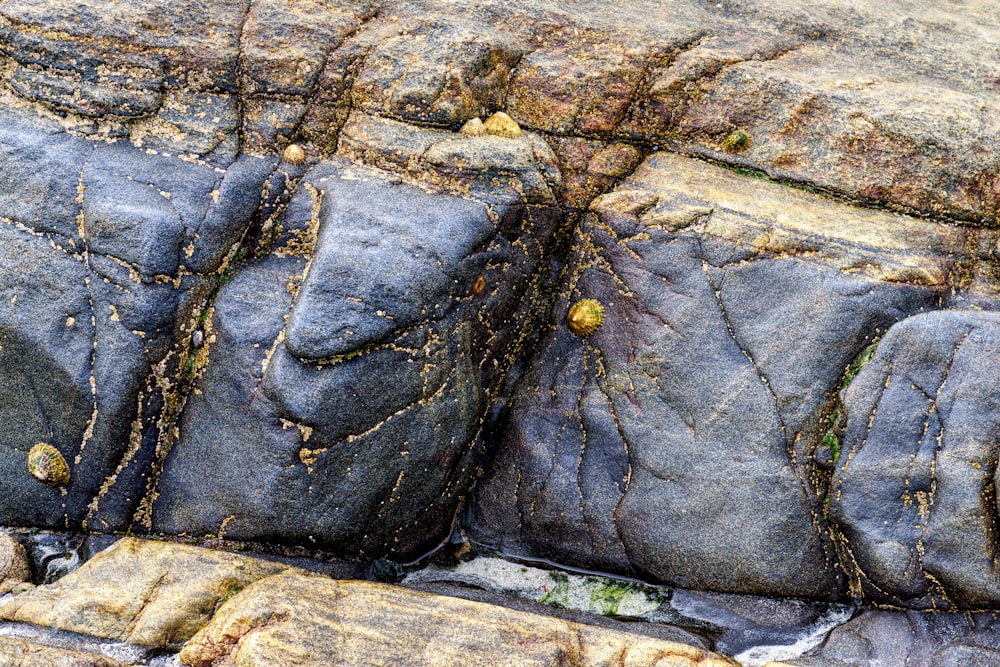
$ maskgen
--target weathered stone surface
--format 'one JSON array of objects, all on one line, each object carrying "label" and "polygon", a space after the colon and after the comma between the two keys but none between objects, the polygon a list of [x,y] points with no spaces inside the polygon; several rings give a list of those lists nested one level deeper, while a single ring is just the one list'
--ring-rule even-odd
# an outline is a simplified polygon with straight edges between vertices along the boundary
[{"label": "weathered stone surface", "polygon": [[[599,199],[580,230],[551,325],[514,396],[506,431],[492,465],[476,491],[474,536],[510,552],[596,569],[632,573],[688,587],[760,594],[835,597],[842,591],[835,558],[821,519],[823,491],[811,458],[826,429],[821,419],[848,364],[872,337],[906,315],[938,304],[953,266],[966,251],[964,235],[940,224],[841,205],[798,190],[749,179],[724,169],[680,157],[654,155],[617,191]],[[574,336],[562,321],[571,302],[590,297],[604,304],[605,325],[585,340]]]},{"label": "weathered stone surface", "polygon": [[252,582],[294,568],[245,556],[182,545],[124,538],[54,584],[37,587],[15,598],[0,608],[0,617],[99,637],[116,639],[143,646],[157,648],[179,645],[188,639],[211,618],[217,605]]},{"label": "weathered stone surface", "polygon": [[847,623],[833,631],[821,647],[800,658],[783,662],[768,663],[765,667],[843,667],[861,665],[903,665],[917,667],[985,667],[997,664],[1000,659],[1000,642],[998,638],[998,619],[996,613],[927,613],[875,610],[862,613]]},{"label": "weathered stone surface", "polygon": [[1000,404],[1000,314],[956,311],[929,313],[908,319],[889,329],[871,361],[843,393],[847,418],[843,459],[834,476],[831,515],[843,537],[845,564],[862,593],[875,600],[919,608],[987,608],[1000,604],[1000,575],[997,571],[995,472],[997,466]]},{"label": "weathered stone surface", "polygon": [[[544,147],[531,138],[468,137],[434,130],[417,130],[395,121],[354,121],[367,150],[398,155],[416,145],[422,149],[401,162],[465,197],[403,183],[399,175],[338,161],[323,162],[309,172],[280,221],[281,236],[270,253],[239,273],[219,294],[211,326],[219,338],[209,354],[207,369],[180,422],[180,437],[166,461],[151,501],[153,530],[221,534],[234,538],[321,544],[355,556],[391,555],[399,561],[419,556],[447,536],[458,505],[472,482],[483,420],[532,322],[534,281],[555,223],[554,198],[535,158]],[[503,177],[503,188],[489,184]],[[450,157],[435,162],[442,150]]]},{"label": "weathered stone surface", "polygon": [[322,578],[281,574],[254,584],[220,608],[211,624],[194,637],[181,652],[182,663],[199,667],[231,665],[364,665],[376,659],[380,664],[449,665],[608,665],[679,667],[690,665],[715,666],[736,664],[698,648],[468,601],[367,582],[340,582]]},{"label": "weathered stone surface", "polygon": [[31,582],[31,569],[27,554],[23,546],[7,534],[3,532],[0,536],[0,595],[7,594],[24,582]]},{"label": "weathered stone surface", "polygon": [[[349,108],[455,129],[465,119],[504,106],[522,125],[562,136],[668,145],[687,152],[764,169],[777,178],[808,182],[848,194],[965,219],[996,223],[999,155],[995,146],[998,74],[989,47],[1000,31],[989,3],[973,3],[962,8],[877,5],[860,11],[832,2],[811,3],[808,12],[790,0],[769,0],[748,5],[636,2],[614,9],[533,2],[452,2],[447,16],[429,14],[421,3],[255,1],[218,3],[207,14],[195,4],[120,2],[111,13],[92,1],[81,4],[68,19],[60,1],[5,3],[0,34],[11,104],[24,100],[68,115],[67,122],[81,131],[126,136],[153,148],[229,160],[239,148],[271,151],[298,132],[330,151]],[[724,140],[737,129],[750,138],[735,151]]]},{"label": "weathered stone surface", "polygon": [[[123,528],[142,494],[155,440],[157,413],[170,387],[157,386],[154,369],[165,362],[180,325],[212,286],[213,275],[259,205],[261,185],[273,165],[257,158],[241,158],[222,170],[141,151],[125,142],[97,144],[63,134],[50,122],[3,112],[0,118],[3,193],[0,197],[0,231],[4,268],[0,273],[0,374],[4,381],[0,418],[5,427],[0,434],[0,474],[8,491],[0,501],[0,514],[6,524],[68,527],[88,523],[92,529]],[[39,441],[59,450],[72,471],[64,490],[43,484],[29,475],[25,455]],[[116,482],[121,493],[102,500]]]},{"label": "weathered stone surface", "polygon": [[0,665],[7,667],[125,667],[123,663],[111,658],[60,648],[52,647],[8,637],[0,637]]},{"label": "weathered stone surface", "polygon": [[[1000,30],[993,5],[845,7],[841,2],[630,2],[623,5],[455,0],[445,13],[422,2],[264,0],[220,2],[8,0],[0,4],[0,476],[0,523],[209,532],[304,544],[315,540],[355,555],[417,556],[447,532],[475,471],[482,430],[504,406],[508,370],[517,370],[547,267],[582,211],[656,152],[626,188],[600,200],[579,233],[554,316],[514,400],[499,463],[481,493],[482,539],[547,557],[696,586],[829,598],[842,591],[822,516],[832,448],[820,444],[846,364],[886,326],[925,308],[1000,308],[997,220],[1000,191],[1000,76],[993,47]],[[699,156],[861,201],[973,224],[964,228],[828,204],[732,173],[681,168],[671,182],[662,149]],[[571,296],[606,300],[609,323],[585,344],[560,329]],[[39,441],[59,449],[72,470],[65,488],[47,486],[26,475],[24,454]],[[464,121],[503,109],[527,131],[519,140],[455,133]],[[995,597],[974,582],[943,583],[949,604],[978,606]],[[885,598],[922,606],[946,597],[910,580]],[[287,143],[303,144],[307,164],[278,166]],[[978,470],[959,486],[983,486]]]}]

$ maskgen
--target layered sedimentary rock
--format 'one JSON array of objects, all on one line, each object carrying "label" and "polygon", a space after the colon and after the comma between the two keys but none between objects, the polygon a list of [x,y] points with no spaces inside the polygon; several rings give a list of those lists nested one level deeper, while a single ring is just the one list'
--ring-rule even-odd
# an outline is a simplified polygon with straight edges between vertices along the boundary
[{"label": "layered sedimentary rock", "polygon": [[728,666],[736,664],[721,656],[683,644],[605,629],[469,601],[364,582],[343,582],[282,574],[249,587],[219,610],[212,622],[188,643],[180,657],[182,664],[203,667],[230,665],[271,665],[293,661],[301,665],[370,665],[374,655],[382,664],[454,665],[490,665],[511,664],[537,666],[572,664],[582,666],[616,664],[632,667]]},{"label": "layered sedimentary rock", "polygon": [[158,649],[180,646],[206,624],[219,604],[255,581],[285,571],[299,571],[283,564],[270,562],[251,557],[188,546],[123,538],[88,562],[85,566],[53,584],[37,587],[16,597],[0,608],[0,617]]},{"label": "layered sedimentary rock", "polygon": [[[967,2],[962,8],[780,1],[566,6],[548,1],[421,3],[255,0],[217,3],[8,0],[0,5],[0,523],[220,535],[327,547],[354,558],[385,556],[407,561],[434,547],[448,532],[480,466],[485,478],[471,519],[476,539],[521,554],[712,589],[829,598],[853,592],[909,606],[994,604],[993,572],[967,542],[992,555],[988,427],[941,425],[941,457],[952,449],[980,463],[898,479],[878,468],[927,452],[924,435],[864,440],[865,413],[912,430],[923,407],[890,380],[884,406],[856,389],[837,394],[854,372],[846,370],[889,326],[925,310],[997,310],[1000,74],[992,48],[1000,39],[994,6]],[[562,319],[573,301],[594,297],[604,305],[606,322],[584,341],[567,332]],[[31,476],[27,453],[40,442],[70,477],[53,485]],[[945,528],[920,495],[891,495],[909,480],[964,519]],[[502,109],[512,118],[503,137],[474,122]],[[939,375],[950,362],[908,360],[909,373]],[[996,406],[963,407],[973,420],[988,421]],[[904,210],[930,219],[907,218],[870,207]],[[739,173],[695,161],[691,157],[739,167]]]}]

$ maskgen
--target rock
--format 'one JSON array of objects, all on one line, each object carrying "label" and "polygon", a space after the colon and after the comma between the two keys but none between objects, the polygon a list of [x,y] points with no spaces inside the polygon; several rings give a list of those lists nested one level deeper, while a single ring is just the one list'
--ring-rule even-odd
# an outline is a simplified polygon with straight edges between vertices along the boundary
[{"label": "rock", "polygon": [[124,663],[114,659],[61,648],[52,647],[8,637],[0,637],[0,664],[21,667],[125,667]]},{"label": "rock", "polygon": [[0,533],[0,596],[10,592],[25,582],[31,582],[31,569],[27,554],[23,546],[6,533]]},{"label": "rock", "polygon": [[[264,0],[245,2],[7,0],[0,7],[0,455],[0,523],[104,531],[190,532],[331,548],[353,558],[415,559],[445,539],[480,467],[488,468],[474,514],[478,538],[501,548],[649,579],[722,590],[831,599],[844,593],[843,568],[860,593],[918,607],[993,605],[995,592],[976,588],[980,555],[939,543],[934,567],[952,573],[938,586],[900,563],[925,543],[904,526],[888,546],[857,508],[869,501],[839,472],[840,564],[826,524],[827,486],[838,461],[838,390],[849,364],[891,324],[927,309],[999,310],[1000,84],[993,48],[1000,31],[992,5],[847,7],[827,1],[577,3],[570,7],[520,0],[454,0],[445,15],[420,1]],[[606,324],[586,340],[567,334],[561,320],[573,301],[591,296],[605,303]],[[28,474],[25,454],[40,442],[57,449],[71,470],[68,482],[48,486]],[[917,212],[924,220],[833,202],[817,192],[870,207]],[[504,137],[486,131],[496,111],[511,119]],[[973,469],[961,490],[984,489],[984,471]],[[661,152],[698,157],[740,169],[738,174]],[[278,156],[294,143],[306,156],[281,163]],[[981,536],[984,527],[963,513],[963,530]],[[547,329],[535,330],[536,316],[552,310]],[[814,189],[806,194],[765,178]]]},{"label": "rock", "polygon": [[1000,412],[998,352],[1000,348],[1000,317],[997,313],[946,311],[914,316],[892,327],[880,343],[874,357],[843,393],[847,422],[843,446],[845,455],[834,475],[831,516],[843,536],[844,561],[857,589],[873,600],[915,608],[960,609],[990,608],[1000,603],[1000,579],[994,557],[999,548],[994,528],[997,512],[993,493],[997,463],[997,416]]},{"label": "rock", "polygon": [[[171,375],[181,363],[170,349],[175,335],[214,284],[213,275],[259,205],[261,185],[273,166],[257,158],[240,158],[223,170],[139,150],[125,142],[96,144],[63,134],[48,120],[13,115],[9,110],[0,114],[0,133],[4,138],[0,159],[8,186],[0,203],[3,268],[0,272],[0,367],[4,380],[0,417],[5,429],[0,435],[0,474],[11,492],[0,499],[0,515],[5,524],[108,530],[125,528],[145,488],[157,438],[159,411],[176,392]],[[27,452],[40,441],[58,450],[70,466],[69,484],[47,485],[32,477],[27,467]]]},{"label": "rock", "polygon": [[[907,315],[935,305],[945,291],[957,257],[969,254],[962,233],[935,223],[838,204],[798,190],[756,180],[698,161],[657,153],[616,191],[597,200],[577,236],[570,265],[547,331],[515,392],[494,461],[476,489],[472,537],[512,554],[669,582],[683,587],[755,594],[835,599],[844,591],[823,518],[824,477],[810,461],[826,430],[822,419],[850,362],[877,333]],[[569,304],[586,297],[604,304],[605,324],[588,338],[577,338],[563,323]]]},{"label": "rock", "polygon": [[970,667],[994,665],[1000,657],[1000,643],[997,639],[997,618],[995,613],[924,613],[881,610],[868,610],[832,632],[821,647],[800,658],[768,663],[765,667],[846,667],[850,665],[904,665],[916,667]]},{"label": "rock", "polygon": [[217,605],[253,581],[294,568],[245,556],[183,545],[124,538],[54,584],[37,587],[13,599],[0,608],[1,618],[106,638],[111,638],[151,648],[165,648],[179,645],[188,639],[210,619]]},{"label": "rock", "polygon": [[322,578],[280,574],[252,585],[222,607],[211,622],[183,648],[180,660],[185,664],[200,667],[231,665],[353,665],[370,664],[373,655],[385,664],[456,665],[556,665],[570,663],[582,665],[622,664],[632,666],[735,665],[721,656],[681,644],[604,629],[474,602],[365,582],[340,582]]},{"label": "rock", "polygon": [[[305,177],[279,223],[282,235],[269,253],[243,270],[219,292],[211,325],[219,338],[208,353],[208,366],[180,421],[180,436],[166,460],[150,502],[151,530],[172,533],[219,534],[231,538],[321,545],[353,557],[388,557],[403,562],[419,557],[448,536],[458,506],[474,478],[483,421],[520,349],[537,307],[533,299],[557,216],[548,175],[538,168],[545,145],[532,138],[469,137],[436,130],[420,130],[391,120],[352,118],[352,152],[392,156],[381,162],[403,174],[357,166],[343,160],[320,162]],[[404,180],[413,172],[425,175],[422,189]]]}]

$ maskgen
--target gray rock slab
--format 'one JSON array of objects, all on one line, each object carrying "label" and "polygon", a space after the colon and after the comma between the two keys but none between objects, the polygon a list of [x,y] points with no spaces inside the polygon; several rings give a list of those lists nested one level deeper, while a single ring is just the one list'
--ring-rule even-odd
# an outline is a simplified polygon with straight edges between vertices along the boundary
[{"label": "gray rock slab", "polygon": [[831,515],[843,535],[844,558],[857,586],[873,599],[916,608],[988,608],[1000,602],[1000,581],[995,560],[998,548],[995,532],[997,509],[994,493],[1000,401],[997,389],[997,350],[1000,343],[1000,316],[994,313],[970,311],[943,311],[910,317],[889,330],[870,362],[842,394],[847,416],[843,459],[834,476]]},{"label": "gray rock slab", "polygon": [[[0,373],[5,381],[0,392],[2,475],[10,491],[0,502],[0,521],[6,524],[103,529],[124,528],[143,491],[145,479],[124,471],[131,464],[143,467],[155,445],[158,413],[168,390],[153,379],[194,303],[212,287],[212,272],[246,226],[258,205],[261,184],[272,166],[257,158],[242,159],[232,173],[140,150],[125,142],[97,143],[70,136],[49,121],[5,112],[0,119],[0,133],[7,137],[0,159],[8,185],[0,198],[0,255]],[[28,474],[27,451],[40,441],[59,449],[72,471],[66,488],[49,487]],[[257,194],[219,204],[212,195],[235,180]],[[193,271],[184,265],[192,257]]]},{"label": "gray rock slab", "polygon": [[531,319],[534,276],[541,269],[555,218],[549,209],[514,198],[497,203],[416,187],[394,174],[338,160],[320,163],[306,175],[280,221],[281,236],[271,252],[238,273],[220,292],[209,327],[214,337],[204,374],[180,421],[180,437],[167,457],[153,497],[151,529],[159,532],[220,533],[231,538],[319,544],[346,555],[408,559],[421,555],[445,537],[474,476],[484,418],[518,352]]},{"label": "gray rock slab", "polygon": [[[517,556],[538,557],[579,567],[637,575],[686,587],[766,595],[835,598],[845,590],[824,519],[822,478],[811,458],[826,430],[822,419],[849,364],[870,339],[899,319],[939,303],[950,269],[965,244],[961,235],[920,220],[856,209],[689,159],[656,154],[615,192],[597,200],[577,235],[572,258],[549,327],[514,394],[492,464],[476,491],[472,525],[473,538]],[[604,305],[605,324],[587,339],[574,336],[563,322],[570,304],[581,298],[596,299]],[[915,237],[928,241],[912,254],[903,251]]]}]

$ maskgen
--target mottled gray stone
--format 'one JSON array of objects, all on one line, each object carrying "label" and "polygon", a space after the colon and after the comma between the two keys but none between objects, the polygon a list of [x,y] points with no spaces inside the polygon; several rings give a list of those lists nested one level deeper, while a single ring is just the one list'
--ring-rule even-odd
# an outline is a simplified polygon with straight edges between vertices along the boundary
[{"label": "mottled gray stone", "polygon": [[845,563],[864,595],[880,601],[919,608],[985,608],[1000,603],[1000,576],[997,571],[995,475],[998,455],[1000,400],[997,383],[1000,376],[1000,314],[971,311],[943,311],[912,317],[892,327],[880,343],[874,357],[842,394],[847,416],[843,458],[834,476],[831,515],[843,537]]}]

